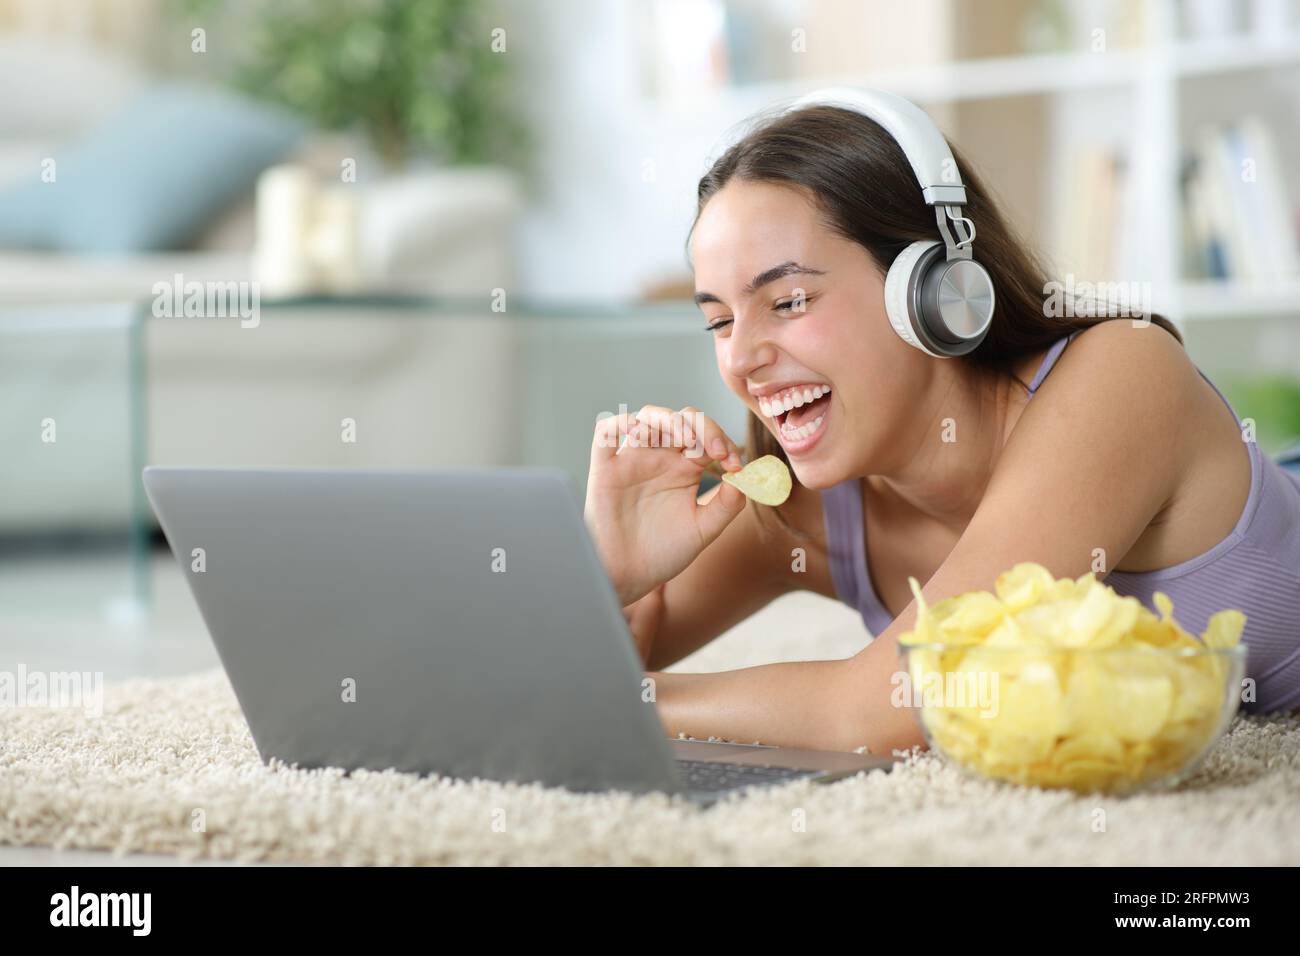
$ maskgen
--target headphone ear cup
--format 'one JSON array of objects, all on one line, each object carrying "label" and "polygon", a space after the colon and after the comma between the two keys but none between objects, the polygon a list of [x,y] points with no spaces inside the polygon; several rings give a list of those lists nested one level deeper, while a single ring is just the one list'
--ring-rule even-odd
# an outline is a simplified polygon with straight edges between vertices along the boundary
[{"label": "headphone ear cup", "polygon": [[995,308],[996,296],[992,278],[985,267],[972,259],[960,259],[953,261],[931,260],[927,258],[916,278],[920,284],[914,307],[919,310],[919,336],[923,343],[952,357],[968,354],[981,344],[989,330]]},{"label": "headphone ear cup", "polygon": [[942,353],[936,352],[924,345],[915,329],[920,317],[912,314],[910,291],[913,287],[912,279],[919,261],[926,252],[942,244],[936,240],[921,240],[912,243],[901,251],[891,265],[886,275],[884,293],[886,313],[895,332],[908,344],[932,356],[943,357]]}]

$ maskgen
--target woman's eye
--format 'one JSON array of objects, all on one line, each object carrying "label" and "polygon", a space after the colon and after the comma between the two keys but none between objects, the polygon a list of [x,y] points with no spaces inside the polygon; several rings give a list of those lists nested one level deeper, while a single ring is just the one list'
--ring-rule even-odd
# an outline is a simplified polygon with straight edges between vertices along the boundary
[{"label": "woman's eye", "polygon": [[[805,311],[808,299],[794,298],[786,301],[774,303],[774,310],[788,314],[801,313]],[[715,332],[732,322],[729,319],[715,321],[703,327],[705,331]]]}]

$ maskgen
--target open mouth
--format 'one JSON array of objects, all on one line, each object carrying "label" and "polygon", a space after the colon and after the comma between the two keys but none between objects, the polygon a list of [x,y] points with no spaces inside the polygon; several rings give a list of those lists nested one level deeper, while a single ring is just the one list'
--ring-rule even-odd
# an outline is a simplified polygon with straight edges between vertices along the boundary
[{"label": "open mouth", "polygon": [[822,431],[830,404],[830,386],[819,385],[799,387],[779,393],[771,399],[760,401],[760,408],[774,423],[784,445],[791,450],[810,445],[812,439]]}]

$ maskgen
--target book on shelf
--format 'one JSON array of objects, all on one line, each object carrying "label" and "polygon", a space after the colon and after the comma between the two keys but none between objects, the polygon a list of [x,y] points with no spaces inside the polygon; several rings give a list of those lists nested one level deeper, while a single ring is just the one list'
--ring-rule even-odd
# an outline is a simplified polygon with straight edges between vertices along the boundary
[{"label": "book on shelf", "polygon": [[1300,276],[1300,239],[1295,208],[1272,132],[1262,118],[1247,114],[1228,124],[1200,128],[1183,163],[1182,188],[1185,273],[1193,278],[1226,281],[1256,282]]},{"label": "book on shelf", "polygon": [[1123,215],[1123,198],[1127,183],[1126,162],[1118,151],[1109,147],[1089,146],[1069,153],[1063,181],[1077,184],[1077,188],[1069,190],[1062,214],[1056,217],[1055,247],[1060,268],[1082,280],[1103,281],[1115,275],[1123,260],[1121,245],[1126,221]]},{"label": "book on shelf", "polygon": [[690,105],[702,95],[730,91],[757,84],[798,81],[810,88],[873,72],[944,66],[956,57],[954,15],[950,0],[911,0],[905,5],[892,0],[778,0],[652,0],[633,6],[645,90],[652,99],[665,104]]}]

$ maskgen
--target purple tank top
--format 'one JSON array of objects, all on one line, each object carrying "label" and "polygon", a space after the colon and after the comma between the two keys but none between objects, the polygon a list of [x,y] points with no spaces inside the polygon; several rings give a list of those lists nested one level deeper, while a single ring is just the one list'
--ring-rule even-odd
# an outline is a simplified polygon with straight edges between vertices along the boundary
[{"label": "purple tank top", "polygon": [[[1247,713],[1289,710],[1300,705],[1300,474],[1289,471],[1261,452],[1256,442],[1248,442],[1252,479],[1248,500],[1232,532],[1209,550],[1177,565],[1147,572],[1112,572],[1103,579],[1120,595],[1134,596],[1155,613],[1154,591],[1164,591],[1173,602],[1175,619],[1187,630],[1200,635],[1214,611],[1237,607],[1248,616],[1242,639],[1248,649],[1247,675],[1256,681],[1256,701],[1242,706]],[[861,479],[849,479],[821,492],[831,576],[838,599],[859,611],[869,632],[879,635],[894,619],[877,596],[867,568]],[[1053,344],[1028,387],[1034,394],[1076,331]],[[1240,428],[1241,420],[1213,381],[1200,373],[1229,408]]]}]

